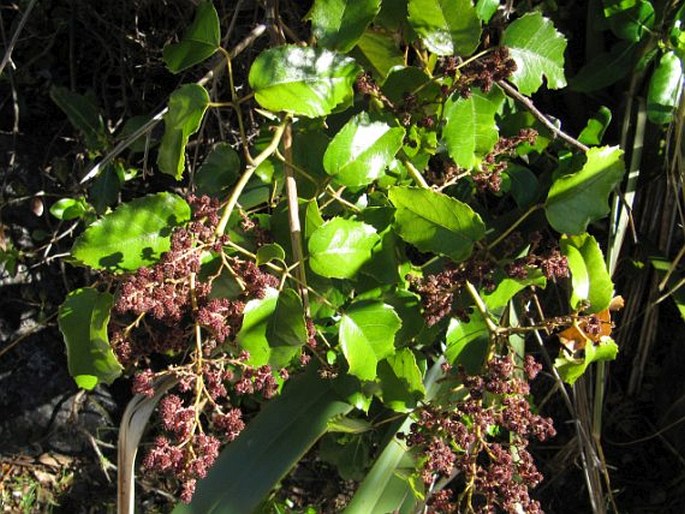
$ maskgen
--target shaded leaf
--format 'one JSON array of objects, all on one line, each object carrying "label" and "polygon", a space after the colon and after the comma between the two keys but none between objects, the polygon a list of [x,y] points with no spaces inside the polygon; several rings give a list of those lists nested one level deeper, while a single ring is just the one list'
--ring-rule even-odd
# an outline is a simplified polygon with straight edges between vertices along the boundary
[{"label": "shaded leaf", "polygon": [[198,5],[194,20],[179,43],[166,45],[163,51],[163,60],[171,72],[177,73],[203,61],[213,55],[218,49],[220,45],[220,25],[218,15],[211,1],[203,1]]},{"label": "shaded leaf", "polygon": [[208,92],[202,86],[195,84],[185,84],[171,94],[168,104],[168,111],[164,117],[165,131],[160,144],[157,163],[162,172],[180,180],[183,174],[185,161],[185,149],[190,136],[199,129],[202,119],[210,101]]},{"label": "shaded leaf", "polygon": [[308,245],[310,256],[310,265],[313,271],[322,276],[332,278],[353,278],[364,264],[372,258],[372,249],[379,242],[380,238],[373,227],[362,222],[337,217],[330,220],[313,232],[309,240]]},{"label": "shaded leaf", "polygon": [[[89,192],[93,206],[98,214],[103,214],[108,207],[114,205],[118,198],[122,182],[121,178],[124,174],[123,165],[119,162],[107,166],[94,181]],[[120,169],[118,174],[117,166]]]},{"label": "shaded leaf", "polygon": [[511,193],[518,207],[523,208],[530,206],[536,201],[540,192],[539,182],[537,177],[529,168],[512,163],[508,163],[507,169],[502,172],[502,190]]},{"label": "shaded leaf", "polygon": [[402,348],[379,363],[378,368],[378,376],[380,380],[382,401],[388,407],[398,412],[408,412],[415,408],[418,402],[426,392],[423,383],[423,375],[417,363],[414,353],[409,348]]},{"label": "shaded leaf", "polygon": [[444,112],[446,123],[443,129],[443,135],[449,154],[458,166],[469,169],[477,165],[481,157],[488,153],[497,141],[499,136],[498,128],[494,117],[501,107],[505,98],[500,88],[496,86],[487,93],[483,93],[479,88],[474,88],[468,99],[456,94],[451,96],[446,103]]},{"label": "shaded leaf", "polygon": [[219,143],[208,155],[202,165],[195,174],[194,181],[196,188],[196,192],[201,195],[209,195],[217,197],[228,190],[232,186],[239,176],[241,165],[240,157],[237,152],[226,143]]},{"label": "shaded leaf", "polygon": [[380,9],[381,0],[360,0],[350,1],[328,0],[315,0],[314,5],[304,19],[311,21],[312,25],[312,33],[320,46],[345,53],[353,48],[367,27],[373,20]]},{"label": "shaded leaf", "polygon": [[474,312],[468,321],[452,318],[447,329],[446,338],[447,348],[445,352],[445,359],[453,366],[463,365],[468,374],[474,374],[480,372],[489,348],[489,333],[486,322],[478,312]]},{"label": "shaded leaf", "polygon": [[617,147],[599,147],[590,149],[586,155],[587,161],[581,170],[557,178],[550,189],[545,206],[545,210],[547,218],[552,227],[559,232],[573,235],[585,232],[587,227],[590,222],[601,218],[609,212],[608,197],[614,187],[619,183],[623,176],[625,168],[622,156],[623,152]]},{"label": "shaded leaf", "polygon": [[157,262],[163,253],[169,250],[171,229],[190,219],[190,209],[185,200],[171,193],[160,193],[129,201],[90,225],[76,240],[71,251],[73,257],[82,264],[95,268],[115,272],[134,271],[142,266],[149,266]]},{"label": "shaded leaf", "polygon": [[266,244],[259,247],[256,253],[256,257],[255,262],[257,266],[270,262],[274,260],[279,261],[285,261],[286,255],[284,249],[280,245],[276,243]]},{"label": "shaded leaf", "polygon": [[464,260],[470,256],[474,243],[485,235],[485,227],[479,215],[466,204],[441,193],[426,189],[406,187],[393,187],[387,195],[396,208],[395,219],[395,226],[400,237],[424,252],[433,252],[446,255],[456,261]]},{"label": "shaded leaf", "polygon": [[249,83],[254,91],[257,102],[263,107],[274,112],[283,111],[309,117],[320,117],[331,113],[336,107],[350,102],[353,97],[353,85],[361,69],[353,59],[329,50],[294,46],[283,46],[265,50],[254,61],[249,73]]},{"label": "shaded leaf", "polygon": [[517,65],[517,69],[513,74],[510,80],[516,85],[521,93],[529,95],[537,91],[542,85],[543,76],[546,77],[548,89],[558,89],[566,86],[566,80],[564,74],[564,51],[566,47],[566,40],[555,28],[551,20],[545,18],[539,13],[528,13],[510,24],[503,33],[501,44],[509,49],[512,57]]},{"label": "shaded leaf", "polygon": [[324,155],[323,164],[327,173],[335,178],[338,183],[350,187],[368,185],[381,176],[388,165],[401,147],[405,132],[402,127],[392,126],[383,121],[370,119],[368,113],[362,112],[352,117],[335,136],[330,143]]},{"label": "shaded leaf", "polygon": [[354,54],[360,61],[364,68],[370,70],[380,81],[384,80],[393,67],[404,65],[404,55],[393,38],[391,34],[371,29],[367,29],[357,43],[357,50]]},{"label": "shaded leaf", "polygon": [[339,330],[339,339],[341,347],[349,366],[349,373],[361,380],[372,380],[376,378],[377,365],[380,360],[389,356],[394,352],[394,336],[401,326],[401,320],[394,310],[390,305],[377,302],[360,302],[353,305],[341,318]]},{"label": "shaded leaf", "polygon": [[649,1],[641,0],[626,1],[624,0],[603,0],[604,10],[604,15],[608,19],[610,28],[614,34],[620,38],[633,42],[637,42],[641,40],[644,34],[649,32],[653,28],[655,20],[655,9]]},{"label": "shaded leaf", "polygon": [[122,369],[109,344],[107,327],[114,298],[110,293],[102,293],[94,288],[82,288],[71,292],[59,309],[58,323],[66,345],[69,371],[78,386],[84,389],[92,390],[99,382],[110,384],[121,375]]},{"label": "shaded leaf", "polygon": [[106,149],[107,145],[107,132],[99,109],[92,95],[81,95],[61,86],[52,86],[50,89],[50,97],[55,103],[67,116],[71,124],[83,134],[85,143],[88,149],[92,151],[101,151]]},{"label": "shaded leaf", "polygon": [[658,65],[655,70],[650,79],[647,97],[647,116],[650,121],[657,124],[664,124],[669,123],[673,119],[675,111],[679,104],[683,88],[683,65],[681,61],[674,52],[667,52],[661,58]]},{"label": "shaded leaf", "polygon": [[607,309],[613,296],[613,284],[605,263],[604,256],[595,238],[587,233],[576,236],[562,236],[560,243],[562,254],[566,256],[571,274],[572,291],[570,300],[570,304],[573,309],[577,309],[582,302],[589,304],[585,312],[596,313]]},{"label": "shaded leaf", "polygon": [[480,42],[481,28],[480,21],[470,0],[455,0],[447,2],[440,0],[409,0],[408,5],[409,23],[419,36],[426,47],[432,52],[438,55],[451,55],[455,54],[468,55],[475,51]]},{"label": "shaded leaf", "polygon": [[286,288],[279,293],[275,309],[267,324],[266,336],[271,346],[288,346],[299,347],[305,344],[309,337],[305,321],[303,303],[298,293],[294,289]]},{"label": "shaded leaf", "polygon": [[590,92],[605,88],[615,83],[628,75],[633,68],[633,63],[636,57],[637,51],[637,45],[624,41],[616,43],[609,52],[603,52],[596,55],[583,66],[578,72],[569,82],[570,88],[576,91],[583,92]]}]

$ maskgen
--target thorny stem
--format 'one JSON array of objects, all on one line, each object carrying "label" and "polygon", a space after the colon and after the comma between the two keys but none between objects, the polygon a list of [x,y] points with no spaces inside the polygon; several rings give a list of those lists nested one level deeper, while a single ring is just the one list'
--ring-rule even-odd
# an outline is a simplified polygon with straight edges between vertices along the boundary
[{"label": "thorny stem", "polygon": [[256,157],[252,161],[252,163],[247,166],[245,171],[237,183],[231,195],[225,204],[221,218],[214,233],[221,236],[224,233],[231,214],[240,196],[257,167],[269,157],[274,154],[280,143],[290,118],[286,115],[281,123],[277,128],[271,141],[267,147]]},{"label": "thorny stem", "polygon": [[545,115],[545,114],[538,110],[530,99],[520,93],[519,91],[504,80],[497,81],[497,83],[507,94],[521,103],[547,128],[556,136],[583,152],[587,152],[590,148],[564,132],[552,123]]}]

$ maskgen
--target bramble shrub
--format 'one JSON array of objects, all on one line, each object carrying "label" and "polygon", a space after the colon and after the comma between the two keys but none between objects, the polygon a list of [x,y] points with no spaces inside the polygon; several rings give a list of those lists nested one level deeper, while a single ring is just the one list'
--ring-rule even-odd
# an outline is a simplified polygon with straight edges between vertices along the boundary
[{"label": "bramble shrub", "polygon": [[[530,97],[542,89],[565,89],[564,55],[567,43],[542,5],[484,0],[362,0],[334,2],[315,0],[306,18],[312,34],[299,34],[279,17],[276,2],[266,2],[265,21],[233,49],[222,49],[222,24],[212,2],[200,2],[184,36],[164,47],[163,60],[170,71],[189,73],[208,63],[215,67],[203,78],[175,89],[161,114],[131,123],[117,139],[108,132],[92,100],[58,87],[51,94],[81,134],[94,165],[81,182],[91,184],[87,195],[58,201],[50,211],[61,219],[83,219],[84,229],[72,246],[70,262],[94,270],[92,285],[71,292],[59,310],[59,324],[67,345],[70,374],[86,390],[128,375],[137,396],[121,426],[135,446],[153,407],[158,405],[152,445],[143,451],[142,472],[171,476],[182,501],[174,512],[252,512],[265,502],[278,483],[318,440],[320,456],[359,485],[343,507],[346,512],[542,512],[530,490],[543,480],[528,449],[531,441],[555,437],[553,421],[537,411],[530,387],[547,353],[539,336],[560,332],[560,351],[544,366],[556,379],[573,385],[593,363],[615,359],[618,349],[611,337],[614,285],[594,228],[610,211],[610,199],[625,175],[621,148],[601,145],[608,118],[594,117],[578,137],[537,108]],[[678,100],[684,43],[679,30],[682,12],[660,14],[664,34],[655,53],[653,19],[629,15],[619,3],[605,1],[604,15],[624,50],[657,59],[647,109],[653,122],[667,123]],[[178,181],[171,189],[120,201],[120,188],[146,184],[135,163],[142,153],[157,157],[153,173]],[[591,91],[621,78],[606,74],[614,49],[580,71],[573,80],[577,91]],[[195,139],[213,111],[229,116],[234,138]],[[249,45],[258,52],[242,73],[236,60]],[[148,136],[163,114],[164,134],[157,143]]]}]

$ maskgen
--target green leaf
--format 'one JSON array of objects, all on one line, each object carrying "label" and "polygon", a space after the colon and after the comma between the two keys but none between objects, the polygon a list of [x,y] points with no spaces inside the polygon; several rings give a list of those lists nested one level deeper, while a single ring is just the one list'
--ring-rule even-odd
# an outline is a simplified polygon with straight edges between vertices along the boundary
[{"label": "green leaf", "polygon": [[502,174],[502,189],[507,192],[511,193],[516,203],[519,208],[525,208],[531,206],[537,199],[539,194],[539,184],[537,176],[528,168],[512,163],[508,163],[507,169]]},{"label": "green leaf", "polygon": [[478,16],[484,23],[488,23],[497,10],[500,4],[500,0],[477,0],[475,8]]},{"label": "green leaf", "polygon": [[326,172],[335,178],[337,182],[344,186],[353,187],[368,185],[381,176],[388,165],[401,147],[405,132],[402,127],[394,127],[383,121],[370,119],[368,113],[362,112],[351,118],[334,137],[330,143],[324,155],[323,163]]},{"label": "green leaf", "polygon": [[466,204],[441,193],[426,189],[406,187],[393,187],[387,195],[396,208],[395,219],[396,230],[402,239],[414,245],[421,251],[443,254],[458,262],[468,258],[472,251],[474,243],[480,240],[485,235],[485,227],[479,215]]},{"label": "green leaf", "polygon": [[545,206],[546,217],[553,228],[559,232],[574,235],[585,232],[589,223],[603,217],[609,212],[608,197],[614,187],[619,183],[623,176],[625,168],[622,156],[623,152],[617,147],[605,147],[592,148],[586,153],[587,161],[581,170],[557,178],[550,189]]},{"label": "green leaf", "polygon": [[[280,319],[274,320],[275,313],[280,295],[277,290],[269,289],[263,299],[255,299],[248,302],[245,307],[241,329],[236,336],[236,340],[243,349],[249,352],[250,356],[247,363],[255,367],[259,367],[268,364],[277,369],[287,366],[300,351],[300,347],[289,345],[297,328],[288,327],[290,333],[284,336],[288,342],[281,338],[277,337],[272,341],[274,328],[286,322],[282,319],[283,312],[288,310],[293,311],[295,307],[287,300],[281,306]],[[307,342],[305,338],[301,343]]]},{"label": "green leaf", "polygon": [[353,55],[359,59],[360,63],[367,69],[373,72],[374,76],[383,81],[393,67],[404,65],[405,60],[404,55],[394,39],[391,33],[382,32],[371,29],[366,30],[357,43],[357,50]]},{"label": "green leaf", "polygon": [[280,292],[273,314],[270,318],[267,325],[266,336],[271,346],[283,346],[300,347],[306,343],[308,339],[308,333],[305,321],[303,303],[298,293],[294,289],[287,288]]},{"label": "green leaf", "polygon": [[[429,90],[432,84],[429,84],[431,80],[430,76],[423,70],[414,66],[404,66],[400,67],[396,67],[391,70],[382,86],[382,91],[390,101],[396,104],[402,103],[407,94],[411,94],[418,90]],[[440,91],[433,91],[437,94]]]},{"label": "green leaf", "polygon": [[194,20],[184,35],[183,39],[178,43],[166,45],[163,51],[163,59],[169,70],[173,73],[177,73],[201,62],[213,55],[218,49],[220,45],[220,25],[218,15],[211,1],[203,1],[198,5]]},{"label": "green leaf", "polygon": [[604,10],[604,15],[608,19],[611,30],[618,37],[629,41],[636,42],[640,41],[645,33],[648,33],[653,28],[655,20],[655,12],[654,8],[650,2],[643,0],[603,0]]},{"label": "green leaf", "polygon": [[183,174],[185,161],[185,150],[189,137],[198,130],[205,112],[208,107],[210,101],[208,92],[202,86],[195,84],[185,84],[171,94],[168,104],[168,111],[164,117],[165,131],[159,149],[157,163],[161,171],[180,180]]},{"label": "green leaf", "polygon": [[308,117],[318,117],[328,115],[337,107],[351,102],[354,93],[352,87],[361,69],[353,59],[328,50],[294,46],[283,46],[265,50],[254,61],[249,73],[249,83],[254,91],[257,102],[264,108],[274,112],[284,111]]},{"label": "green leaf", "polygon": [[497,141],[499,136],[498,128],[494,117],[500,109],[505,98],[500,88],[495,86],[487,93],[483,93],[479,88],[474,88],[469,98],[464,98],[457,94],[451,96],[446,103],[444,112],[446,123],[443,129],[443,136],[449,154],[459,167],[470,169],[477,165],[481,157],[488,153]]},{"label": "green leaf", "polygon": [[318,450],[320,459],[334,466],[343,480],[360,480],[364,478],[366,469],[371,463],[371,449],[367,438],[360,436],[343,436],[328,434],[322,438]]},{"label": "green leaf", "polygon": [[408,7],[409,16],[408,20],[411,26],[420,37],[423,43],[431,52],[442,56],[457,54],[465,56],[474,52],[480,43],[481,25],[475,9],[470,0],[409,0]]},{"label": "green leaf", "polygon": [[170,249],[170,234],[172,229],[190,219],[190,209],[187,203],[177,195],[165,192],[133,200],[122,205],[89,226],[76,240],[71,251],[73,257],[82,264],[98,269],[114,272],[134,271],[143,266],[149,266],[157,262],[162,254]]},{"label": "green leaf", "polygon": [[258,506],[326,431],[331,420],[347,413],[352,409],[351,405],[341,401],[334,389],[334,381],[319,378],[315,369],[310,369],[302,376],[289,380],[280,396],[268,402],[258,415],[252,420],[238,438],[224,449],[210,470],[206,478],[198,482],[197,490],[190,504],[177,504],[172,514],[242,514],[255,512]]},{"label": "green leaf", "polygon": [[255,262],[258,266],[265,264],[274,260],[284,262],[286,255],[284,250],[282,246],[276,243],[268,244],[260,246],[256,253],[256,257]]},{"label": "green leaf", "polygon": [[110,384],[121,375],[122,369],[109,344],[107,328],[114,299],[110,293],[102,293],[94,288],[82,288],[71,292],[59,309],[58,323],[66,345],[69,371],[78,386],[84,389],[92,390],[99,382]]},{"label": "green leaf", "polygon": [[612,281],[606,266],[604,256],[597,242],[594,237],[586,233],[578,236],[563,236],[560,241],[561,251],[567,258],[572,280],[572,292],[570,302],[572,309],[578,308],[581,302],[589,303],[586,313],[596,313],[607,309],[613,297],[614,289]]},{"label": "green leaf", "polygon": [[487,325],[480,313],[474,312],[468,321],[452,318],[447,329],[446,338],[447,348],[445,354],[446,359],[452,366],[462,365],[468,373],[472,374],[480,372],[489,348],[489,333]]},{"label": "green leaf", "polygon": [[685,321],[685,287],[681,286],[685,282],[685,278],[678,271],[674,263],[655,247],[648,246],[648,259],[651,264],[658,275],[660,281],[666,280],[666,290],[661,292],[669,295],[672,299],[680,314],[682,320]]},{"label": "green leaf", "polygon": [[417,363],[414,353],[409,348],[402,348],[379,363],[378,368],[378,376],[380,380],[382,401],[388,407],[398,412],[409,412],[416,407],[417,403],[425,395],[425,389],[423,385],[423,375]]},{"label": "green leaf", "polygon": [[219,143],[208,155],[202,165],[195,174],[194,181],[196,188],[196,192],[201,195],[209,195],[217,197],[228,190],[238,178],[241,167],[241,162],[238,153],[226,143]]},{"label": "green leaf", "polygon": [[681,61],[675,53],[671,51],[664,54],[661,58],[658,65],[651,77],[647,97],[647,116],[650,121],[657,124],[666,124],[673,120],[675,110],[679,104],[683,88],[683,66]]},{"label": "green leaf", "polygon": [[312,22],[312,33],[318,41],[319,46],[345,53],[353,48],[365,30],[380,10],[381,0],[359,0],[351,1],[329,0],[315,0],[314,5],[304,19]]},{"label": "green leaf", "polygon": [[310,265],[313,271],[322,276],[332,278],[353,278],[364,264],[372,258],[372,249],[379,242],[380,238],[373,227],[362,222],[335,217],[314,231],[309,240],[308,245],[310,256]]},{"label": "green leaf", "polygon": [[585,92],[591,92],[606,88],[620,80],[629,74],[633,68],[633,63],[635,59],[637,51],[637,45],[624,41],[620,41],[613,46],[609,52],[603,52],[596,55],[583,66],[574,77],[570,80],[569,85],[574,91]]},{"label": "green leaf", "polygon": [[113,205],[117,202],[122,182],[121,177],[125,176],[125,170],[121,162],[115,162],[114,164],[108,165],[105,168],[97,177],[94,181],[89,191],[90,197],[96,212],[100,214],[104,213],[108,207]]},{"label": "green leaf", "polygon": [[579,378],[583,375],[588,366],[593,362],[608,361],[614,360],[618,353],[618,346],[610,337],[603,337],[600,343],[596,344],[589,340],[587,341],[583,351],[583,356],[579,358],[568,357],[563,349],[560,352],[560,356],[555,359],[555,365],[563,381],[571,385]]},{"label": "green leaf", "polygon": [[55,218],[65,221],[80,218],[88,211],[88,205],[84,197],[82,196],[77,198],[63,198],[54,203],[50,208],[49,211]]},{"label": "green leaf", "polygon": [[377,365],[380,360],[389,356],[394,352],[394,336],[401,326],[401,320],[392,307],[386,304],[375,302],[360,302],[353,305],[341,318],[339,329],[339,339],[341,347],[349,366],[349,373],[361,380],[375,380]]},{"label": "green leaf", "polygon": [[509,49],[512,57],[517,65],[517,70],[513,73],[511,80],[518,88],[521,93],[529,95],[537,91],[542,85],[543,75],[547,81],[547,87],[551,89],[558,89],[566,86],[566,80],[564,74],[564,51],[566,47],[566,40],[555,28],[552,22],[538,13],[528,13],[510,24],[503,33],[501,44]]},{"label": "green leaf", "polygon": [[589,119],[587,125],[582,131],[578,138],[581,143],[590,146],[596,146],[600,145],[605,132],[612,119],[612,113],[607,107],[601,106],[595,115]]},{"label": "green leaf", "polygon": [[92,95],[82,95],[75,93],[64,87],[58,86],[52,86],[50,89],[50,97],[55,103],[67,116],[71,124],[83,134],[86,146],[91,151],[101,151],[106,149],[108,140],[107,133],[100,111]]},{"label": "green leaf", "polygon": [[530,286],[535,286],[541,289],[546,288],[546,279],[543,273],[539,269],[529,270],[528,277],[521,279],[512,278],[505,275],[496,277],[496,286],[494,290],[481,293],[482,298],[490,313],[500,316],[508,303],[517,293]]}]

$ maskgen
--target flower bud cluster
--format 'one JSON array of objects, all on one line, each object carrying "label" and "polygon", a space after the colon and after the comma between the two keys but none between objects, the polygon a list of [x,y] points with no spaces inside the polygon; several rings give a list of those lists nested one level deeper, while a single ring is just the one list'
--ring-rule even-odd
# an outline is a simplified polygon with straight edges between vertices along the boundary
[{"label": "flower bud cluster", "polygon": [[455,402],[435,402],[418,410],[415,421],[405,437],[407,445],[415,449],[421,457],[420,475],[426,487],[431,488],[440,478],[450,481],[458,475],[462,476],[463,490],[454,499],[452,490],[443,489],[434,493],[428,501],[431,512],[470,512],[487,513],[502,512],[515,513],[522,512],[531,513],[542,512],[538,502],[530,498],[529,489],[538,485],[543,478],[537,469],[528,448],[529,440],[533,438],[543,441],[557,434],[550,419],[532,413],[527,397],[530,393],[529,382],[541,369],[532,357],[526,356],[522,369],[517,369],[511,356],[495,356],[488,363],[481,375],[468,375],[462,370],[448,375],[446,382],[455,382],[456,390],[464,391],[463,399]]}]

